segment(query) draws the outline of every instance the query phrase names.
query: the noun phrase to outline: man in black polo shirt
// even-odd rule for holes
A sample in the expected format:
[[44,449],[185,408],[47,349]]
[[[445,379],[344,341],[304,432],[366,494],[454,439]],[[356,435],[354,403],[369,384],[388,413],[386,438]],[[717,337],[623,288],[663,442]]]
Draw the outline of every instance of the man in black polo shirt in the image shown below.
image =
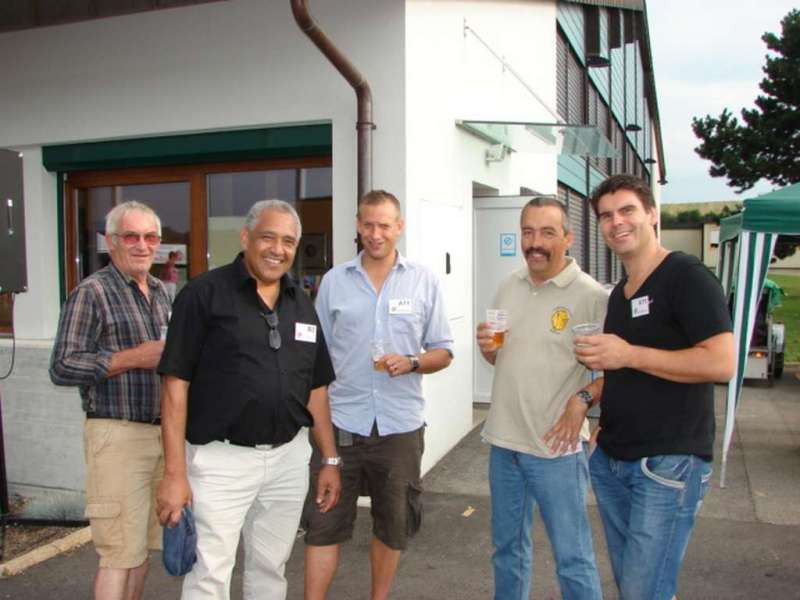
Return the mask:
[[611,292],[603,335],[576,338],[576,356],[590,368],[604,371],[598,445],[590,460],[592,484],[598,502],[615,579],[623,600],[669,600],[675,593],[681,565],[702,501],[709,487],[714,438],[714,381],[728,380],[733,372],[734,352],[730,318],[719,283],[698,259],[679,252],[671,252],[661,246],[654,230],[659,215],[650,189],[641,179],[618,174],[601,183],[590,198],[607,245],[622,260],[627,274]]
[[285,598],[284,566],[292,548],[309,482],[308,467],[311,451],[307,433],[310,427],[325,463],[318,477],[317,509],[327,511],[339,501],[340,481],[326,386],[335,379],[324,337],[311,302],[286,274],[294,259],[302,229],[295,208],[279,199],[257,202],[249,211],[239,238],[244,251],[230,264],[193,279],[177,297],[159,370],[163,374],[162,423],[166,472],[157,496],[161,523],[175,525],[185,504],[193,504],[198,536],[197,563],[184,580],[182,599],[229,599],[230,578],[241,533],[245,544],[244,598]]

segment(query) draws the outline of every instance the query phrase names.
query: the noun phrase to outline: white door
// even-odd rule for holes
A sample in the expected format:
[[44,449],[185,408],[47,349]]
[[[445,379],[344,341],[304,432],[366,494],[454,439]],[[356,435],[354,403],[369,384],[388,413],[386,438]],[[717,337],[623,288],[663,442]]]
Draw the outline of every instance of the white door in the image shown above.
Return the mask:
[[[477,323],[485,320],[486,309],[490,308],[499,283],[510,273],[525,264],[521,253],[519,220],[521,209],[532,196],[496,196],[473,199],[475,242],[474,246],[473,309],[473,333],[477,327]],[[473,344],[474,350],[473,402],[490,403],[493,369],[482,357],[478,349],[477,344]]]

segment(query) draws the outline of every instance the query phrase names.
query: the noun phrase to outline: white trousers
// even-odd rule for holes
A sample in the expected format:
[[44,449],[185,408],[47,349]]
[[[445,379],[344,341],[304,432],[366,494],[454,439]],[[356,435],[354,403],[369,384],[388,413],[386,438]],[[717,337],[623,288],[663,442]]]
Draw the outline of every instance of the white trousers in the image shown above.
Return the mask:
[[245,600],[284,600],[288,591],[284,570],[294,543],[308,487],[311,447],[308,441],[308,429],[303,427],[292,441],[274,449],[248,448],[217,442],[201,445],[187,444],[187,475],[193,494],[193,505],[198,537],[197,562],[184,579],[181,599],[186,600],[229,600],[230,585],[240,534],[244,542],[245,559],[243,588]]

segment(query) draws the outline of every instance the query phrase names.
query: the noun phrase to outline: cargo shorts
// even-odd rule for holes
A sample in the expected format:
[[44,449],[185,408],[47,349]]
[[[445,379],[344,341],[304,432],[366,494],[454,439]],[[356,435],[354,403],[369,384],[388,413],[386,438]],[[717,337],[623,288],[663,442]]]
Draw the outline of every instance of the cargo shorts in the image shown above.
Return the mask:
[[85,515],[90,521],[93,542],[100,559],[100,567],[127,569],[138,567],[147,559],[148,549],[157,550],[161,548],[161,528],[155,510],[155,496],[164,471],[160,426],[116,419],[93,419],[86,419],[84,430],[84,451],[86,463],[86,506]]
[[[320,468],[321,455],[315,446],[311,461],[311,482],[303,513],[302,526],[306,530],[305,541],[308,545],[321,546],[339,544],[352,538],[357,512],[357,500],[360,495],[370,497],[374,536],[389,548],[402,551],[408,546],[408,540],[420,529],[422,516],[420,467],[424,446],[424,426],[412,432],[379,436],[375,426],[369,437],[335,430],[339,455],[344,459],[341,474],[342,491],[338,504],[327,513],[321,513],[316,506],[316,485]],[[353,444],[340,444],[344,436]]]

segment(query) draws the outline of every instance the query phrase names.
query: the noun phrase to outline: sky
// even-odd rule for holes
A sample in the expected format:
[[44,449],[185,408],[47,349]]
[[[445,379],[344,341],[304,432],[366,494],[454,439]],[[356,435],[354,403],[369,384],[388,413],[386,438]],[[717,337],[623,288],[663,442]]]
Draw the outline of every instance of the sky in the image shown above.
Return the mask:
[[766,31],[780,35],[780,21],[792,8],[800,8],[800,0],[647,0],[647,9],[668,184],[662,187],[661,202],[700,202],[740,200],[773,190],[773,186],[764,181],[742,194],[737,194],[724,178],[713,178],[707,173],[711,163],[699,157],[693,150],[699,143],[691,128],[692,117],[710,115],[717,117],[726,106],[740,120],[741,108],[752,108],[758,93],[767,49],[760,37]]

